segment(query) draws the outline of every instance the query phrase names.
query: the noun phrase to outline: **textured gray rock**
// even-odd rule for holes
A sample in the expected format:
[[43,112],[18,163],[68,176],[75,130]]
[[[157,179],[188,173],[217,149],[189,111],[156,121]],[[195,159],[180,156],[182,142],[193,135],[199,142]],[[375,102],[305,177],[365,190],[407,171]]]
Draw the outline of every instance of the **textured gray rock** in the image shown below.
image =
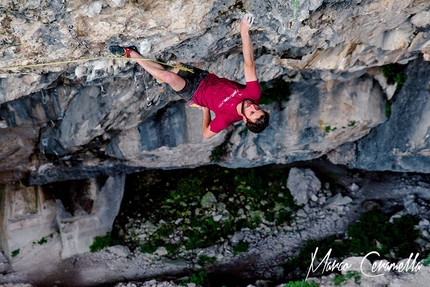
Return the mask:
[[340,206],[349,204],[352,200],[350,197],[346,196],[341,196],[343,195],[339,193],[334,196],[328,199],[327,200],[325,204],[326,207],[329,208],[334,208]]
[[295,200],[298,205],[307,204],[311,197],[316,195],[321,188],[321,184],[320,180],[316,177],[314,172],[310,169],[306,169],[292,168],[289,173],[287,181],[287,187],[291,193]]
[[[413,140],[415,150],[402,147],[403,143],[384,139],[408,132],[406,117],[414,123],[424,123],[426,118],[424,103],[420,100],[422,114],[407,111],[410,104],[398,105],[406,100],[428,95],[425,79],[427,67],[423,60],[429,58],[428,4],[417,1],[332,1],[312,0],[297,4],[296,21],[292,1],[273,1],[265,3],[253,0],[244,2],[222,1],[175,3],[161,1],[142,4],[123,1],[97,1],[92,3],[40,1],[40,5],[21,0],[2,2],[0,51],[3,55],[2,67],[32,63],[76,59],[89,56],[109,56],[106,46],[111,44],[136,45],[144,56],[166,60],[189,62],[223,76],[244,82],[238,23],[245,10],[256,14],[255,27],[252,31],[258,75],[262,82],[281,76],[290,82],[291,97],[288,103],[267,105],[272,117],[271,126],[261,135],[242,134],[243,125],[239,123],[209,141],[203,140],[200,133],[201,111],[187,107],[165,87],[153,87],[150,76],[130,60],[99,60],[24,69],[0,70],[0,146],[0,168],[4,183],[29,174],[28,183],[34,184],[111,175],[119,171],[126,173],[147,168],[170,168],[193,167],[210,163],[210,150],[224,142],[232,143],[220,164],[231,167],[247,167],[273,163],[286,163],[312,159],[328,154],[335,162],[363,168],[411,171],[426,171],[427,149],[424,138]],[[359,143],[357,158],[354,142],[385,121],[385,98],[393,95],[381,78],[380,66],[389,63],[409,63],[415,59],[408,69],[408,81],[393,102],[393,113],[386,125],[386,134]],[[382,147],[372,152],[372,142]],[[390,156],[390,148],[399,151]],[[388,131],[399,130],[394,136]]]
[[[154,87],[148,74],[129,60],[99,60],[30,68],[0,70],[0,182],[14,183],[27,177],[26,184],[37,185],[68,180],[84,180],[91,178],[122,177],[124,173],[154,168],[182,168],[210,164],[211,149],[228,142],[227,152],[218,164],[230,167],[249,167],[273,163],[281,164],[314,159],[326,155],[334,162],[364,169],[416,172],[429,172],[429,66],[430,54],[429,5],[426,1],[398,0],[298,1],[295,20],[293,1],[177,1],[148,1],[141,3],[134,1],[110,0],[90,2],[80,1],[0,1],[0,68],[11,66],[109,55],[106,47],[111,44],[136,45],[145,57],[192,63],[221,75],[244,82],[238,23],[244,11],[254,12],[256,19],[252,34],[259,79],[266,82],[278,76],[289,82],[291,95],[288,102],[270,104],[265,107],[271,112],[272,124],[262,135],[242,133],[244,125],[240,122],[209,141],[201,138],[201,112],[184,104],[165,87]],[[84,205],[76,209],[73,215],[66,210],[59,215],[61,228],[69,254],[80,252],[88,247],[91,224],[102,226],[97,232],[105,232],[109,227],[97,221],[103,217],[109,223],[116,214],[113,205],[105,204],[112,207],[112,214],[105,209],[92,218]],[[19,204],[14,210],[17,222],[2,225],[2,247],[8,255],[15,248],[45,235],[52,218],[48,216],[31,228],[30,221],[44,216],[42,210],[32,214],[32,207]],[[397,93],[381,77],[381,66],[389,63],[407,64],[408,80]],[[398,191],[396,199],[402,199],[408,211],[415,214],[424,214],[426,207],[416,200],[420,196],[428,201],[428,187],[423,186],[412,191]],[[323,231],[341,229],[343,222],[336,214],[319,214],[317,218],[327,223],[318,227]],[[312,202],[298,214],[302,223],[316,216],[309,209]],[[107,194],[120,202],[120,191],[111,186]],[[388,98],[392,109],[391,117],[387,119],[384,112]],[[297,247],[302,239],[298,236],[288,240]],[[317,202],[325,204],[331,193],[319,197]],[[231,249],[220,247],[225,258],[231,255]],[[387,196],[388,191],[378,190],[375,198]],[[8,247],[6,235],[18,239]],[[415,199],[404,197],[405,193],[415,193]],[[101,270],[88,268],[82,275]],[[274,251],[265,257],[268,261],[273,259]],[[260,242],[263,238],[255,236],[252,242]],[[261,269],[264,276],[271,275],[270,271]],[[304,237],[310,236],[311,231],[301,232]],[[36,232],[28,232],[37,226],[42,227]],[[81,246],[71,246],[77,242],[85,243]],[[14,228],[22,222],[23,229]],[[20,238],[19,234],[32,234]]]
[[83,212],[80,214],[75,212],[74,216],[64,216],[65,212],[61,213],[57,216],[58,225],[60,230],[63,249],[62,250],[62,258],[66,258],[74,255],[89,251],[89,246],[93,243],[95,236],[105,236],[107,232],[111,232],[113,223],[118,213],[123,194],[123,190],[125,179],[125,175],[120,175],[107,178],[103,185],[98,186],[94,179],[89,185],[88,190],[94,201],[92,209],[89,213]]
[[125,257],[127,257],[130,253],[129,247],[120,245],[116,245],[108,248],[108,251],[118,256]]
[[41,187],[27,187],[21,184],[13,185],[0,185],[1,194],[0,199],[0,203],[2,207],[0,226],[1,233],[0,238],[0,246],[6,257],[11,260],[12,252],[18,250],[24,246],[37,242],[55,232],[56,225],[55,221],[56,213],[56,209],[55,202],[45,196]]
[[416,171],[430,173],[430,129],[428,124],[430,121],[430,100],[429,96],[430,66],[429,62],[415,61],[406,69],[406,76],[411,80],[405,83],[393,102],[391,106],[391,117],[386,123],[375,128],[371,132],[368,136],[358,141],[356,162],[351,163],[351,167],[360,168],[370,170],[383,170],[406,171],[412,172]]
[[213,204],[217,203],[217,200],[215,196],[212,192],[208,192],[201,198],[200,202],[202,207],[206,208]]

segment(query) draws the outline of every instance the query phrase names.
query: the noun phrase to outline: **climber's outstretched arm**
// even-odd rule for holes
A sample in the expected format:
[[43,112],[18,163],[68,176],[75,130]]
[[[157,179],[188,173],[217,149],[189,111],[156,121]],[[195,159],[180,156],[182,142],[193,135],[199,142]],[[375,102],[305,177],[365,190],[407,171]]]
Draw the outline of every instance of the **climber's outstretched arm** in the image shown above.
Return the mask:
[[242,49],[244,60],[244,70],[245,78],[246,82],[253,81],[257,80],[255,63],[254,60],[254,52],[249,32],[250,29],[254,20],[254,16],[248,13],[244,15],[240,24],[240,31],[242,42]]
[[212,137],[217,134],[213,132],[210,129],[210,125],[211,119],[210,110],[206,107],[202,107],[203,115],[202,127],[202,131],[203,137],[207,139]]

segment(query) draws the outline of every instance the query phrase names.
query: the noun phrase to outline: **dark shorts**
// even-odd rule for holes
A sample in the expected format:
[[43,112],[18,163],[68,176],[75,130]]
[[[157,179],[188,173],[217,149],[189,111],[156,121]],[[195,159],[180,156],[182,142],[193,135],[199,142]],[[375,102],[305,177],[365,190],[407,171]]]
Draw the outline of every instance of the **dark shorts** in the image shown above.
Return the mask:
[[183,64],[184,67],[191,69],[193,69],[193,73],[186,71],[180,70],[177,74],[183,78],[185,80],[186,84],[184,88],[181,90],[174,93],[178,94],[182,99],[188,101],[192,100],[194,94],[198,88],[198,87],[200,83],[209,73],[208,71],[199,69],[192,66],[191,65]]

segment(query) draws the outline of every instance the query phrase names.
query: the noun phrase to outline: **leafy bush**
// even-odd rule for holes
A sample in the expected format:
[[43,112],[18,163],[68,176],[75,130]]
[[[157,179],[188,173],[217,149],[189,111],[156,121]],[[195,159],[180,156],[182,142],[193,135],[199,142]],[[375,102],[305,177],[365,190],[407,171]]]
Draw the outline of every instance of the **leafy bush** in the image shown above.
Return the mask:
[[222,145],[214,147],[211,153],[210,159],[214,162],[218,162],[225,154],[225,148]]
[[[407,258],[416,248],[414,242],[414,240],[420,237],[420,233],[415,228],[415,226],[418,222],[418,218],[410,215],[407,215],[400,218],[395,218],[392,223],[388,223],[389,216],[381,213],[379,210],[374,209],[363,214],[358,222],[348,227],[348,235],[352,238],[349,244],[349,249],[351,253],[359,254],[363,255],[373,250],[376,250],[383,254],[388,254],[392,250],[397,258]],[[378,248],[376,241],[380,242],[382,246]]]
[[43,236],[37,243],[40,245],[41,245],[48,242]]
[[361,277],[358,272],[354,271],[348,271],[346,275],[336,274],[333,280],[334,286],[340,286],[346,284],[348,280],[353,279],[354,279],[354,282],[359,285],[361,284]]
[[336,274],[334,278],[333,279],[334,286],[340,286],[346,283],[347,281],[346,277],[340,274]]
[[240,253],[244,253],[248,251],[249,244],[247,243],[249,242],[240,242],[235,246],[233,248],[233,252],[234,256],[235,256]]
[[384,65],[382,68],[382,72],[388,83],[391,84],[396,83],[397,85],[397,89],[398,89],[406,82],[407,78],[406,74],[404,72],[404,66],[397,64],[387,64],[389,65]]
[[359,285],[361,284],[361,278],[360,274],[356,271],[347,271],[346,277],[349,279],[354,279],[354,282]]
[[212,265],[216,264],[217,260],[215,256],[210,257],[206,255],[199,255],[198,258],[198,264],[204,266],[208,265]]
[[204,287],[208,285],[208,281],[207,274],[205,271],[200,271],[200,272],[196,274],[192,274],[188,280],[183,280],[181,283],[182,286],[187,286],[188,283],[193,283],[197,285],[197,286]]
[[261,87],[262,91],[261,97],[259,101],[259,104],[268,104],[274,102],[279,102],[286,101],[288,100],[291,93],[289,88],[290,84],[284,80],[281,77],[269,82],[265,82],[261,83]]
[[11,254],[12,258],[13,257],[17,256],[20,252],[20,249],[15,249],[17,250],[13,250]]
[[91,253],[96,252],[102,250],[107,247],[117,244],[119,243],[117,241],[112,239],[111,237],[111,233],[109,232],[107,232],[105,236],[97,236],[95,237],[93,242],[90,246],[89,248]]
[[385,114],[387,118],[390,118],[391,114],[391,105],[388,103],[386,103],[385,106]]
[[426,266],[430,265],[430,253],[427,258],[423,261],[423,265]]
[[140,249],[142,253],[147,253],[151,254],[155,252],[157,249],[158,247],[152,242],[150,241],[143,244],[141,244]]

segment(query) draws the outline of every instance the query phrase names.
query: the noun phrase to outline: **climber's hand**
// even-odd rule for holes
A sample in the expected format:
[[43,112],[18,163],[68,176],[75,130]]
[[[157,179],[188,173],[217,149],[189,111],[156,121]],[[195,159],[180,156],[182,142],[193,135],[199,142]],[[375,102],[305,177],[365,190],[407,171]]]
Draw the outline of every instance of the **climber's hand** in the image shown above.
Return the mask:
[[247,33],[250,29],[251,28],[255,18],[253,14],[249,13],[246,13],[243,17],[240,26],[240,32],[243,33]]

